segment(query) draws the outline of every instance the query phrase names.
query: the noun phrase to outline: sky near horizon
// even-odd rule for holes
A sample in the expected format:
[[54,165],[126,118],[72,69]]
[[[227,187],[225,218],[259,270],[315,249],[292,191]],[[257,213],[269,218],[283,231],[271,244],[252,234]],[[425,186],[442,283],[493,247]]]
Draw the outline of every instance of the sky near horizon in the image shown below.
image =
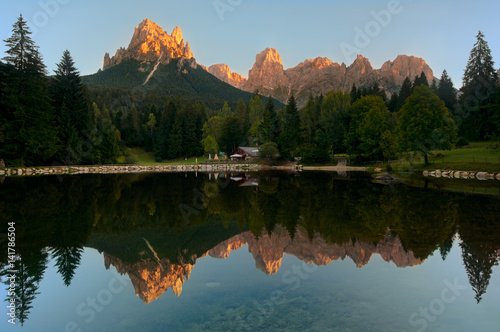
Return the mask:
[[[232,71],[247,77],[257,54],[267,47],[278,49],[285,68],[293,67],[306,59],[320,56],[330,58],[333,62],[351,64],[358,52],[368,58],[374,68],[380,68],[384,62],[395,59],[398,54],[412,55],[423,58],[433,70],[437,78],[445,68],[457,89],[461,86],[463,73],[478,30],[482,31],[491,49],[496,68],[500,67],[500,2],[496,0],[467,1],[463,0],[312,0],[308,1],[290,0],[127,0],[87,1],[67,0],[0,0],[0,37],[3,41],[11,36],[13,24],[21,12],[33,32],[32,38],[39,47],[51,75],[65,49],[69,49],[82,75],[92,74],[102,67],[105,51],[113,55],[119,47],[127,48],[135,28],[145,17],[154,21],[170,34],[175,26],[179,25],[198,63],[208,66],[218,63],[227,63]],[[1,57],[5,56],[5,42],[0,42]]]

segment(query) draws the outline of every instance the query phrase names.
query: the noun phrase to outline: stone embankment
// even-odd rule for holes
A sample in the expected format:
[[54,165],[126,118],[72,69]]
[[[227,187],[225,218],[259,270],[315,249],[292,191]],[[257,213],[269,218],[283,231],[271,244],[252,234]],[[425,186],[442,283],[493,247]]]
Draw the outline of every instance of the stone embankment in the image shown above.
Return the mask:
[[477,172],[461,171],[443,170],[439,170],[431,171],[423,170],[423,176],[428,177],[458,179],[466,179],[489,180],[493,180],[495,179],[500,180],[500,173],[497,174],[485,172]]
[[[73,175],[84,174],[110,174],[133,173],[150,173],[173,172],[246,172],[259,171],[261,166],[254,164],[224,164],[210,165],[203,164],[199,165],[164,165],[150,166],[128,165],[114,165],[92,166],[68,166],[46,167],[30,167],[10,168],[0,169],[0,176],[26,176],[49,175],[64,175],[69,174]],[[290,170],[295,171],[299,170],[299,166],[291,166]]]

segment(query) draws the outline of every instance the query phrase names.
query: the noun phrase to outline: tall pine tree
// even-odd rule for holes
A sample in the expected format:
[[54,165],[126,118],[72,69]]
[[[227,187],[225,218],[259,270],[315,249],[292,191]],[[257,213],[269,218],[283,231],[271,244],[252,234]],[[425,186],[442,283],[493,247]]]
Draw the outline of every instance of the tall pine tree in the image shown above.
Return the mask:
[[283,157],[294,157],[295,149],[299,146],[300,142],[300,115],[295,99],[294,94],[292,93],[285,108],[283,123],[283,131],[280,136],[280,151]]
[[453,85],[453,83],[451,79],[448,75],[446,70],[444,70],[441,76],[438,86],[437,90],[437,94],[444,102],[449,111],[453,112],[455,106],[457,101],[457,92]]
[[460,103],[464,112],[463,117],[462,125],[460,129],[462,135],[471,140],[484,140],[490,135],[494,134],[496,129],[491,119],[494,115],[496,109],[494,105],[495,86],[497,79],[497,74],[494,69],[494,64],[488,43],[484,39],[484,35],[480,30],[476,36],[477,40],[471,52],[464,74],[463,81],[463,85],[461,89]]
[[82,83],[74,62],[69,51],[67,49],[63,54],[61,62],[57,64],[57,68],[50,84],[50,94],[56,117],[58,129],[58,137],[65,148],[60,151],[58,159],[66,164],[86,162],[85,154],[82,150],[85,144],[84,143],[89,141],[90,133],[93,128],[92,110],[85,95],[85,88]]
[[12,36],[6,40],[7,55],[4,59],[8,65],[11,65],[14,69],[9,78],[8,84],[10,88],[12,107],[10,111],[15,113],[6,116],[14,121],[9,124],[10,128],[9,133],[13,134],[17,132],[14,137],[9,137],[5,139],[12,139],[16,142],[15,146],[10,146],[7,164],[18,164],[37,165],[48,164],[61,147],[57,135],[54,111],[50,103],[47,91],[46,76],[46,68],[37,47],[31,38],[29,29],[26,22],[21,15],[13,25]]

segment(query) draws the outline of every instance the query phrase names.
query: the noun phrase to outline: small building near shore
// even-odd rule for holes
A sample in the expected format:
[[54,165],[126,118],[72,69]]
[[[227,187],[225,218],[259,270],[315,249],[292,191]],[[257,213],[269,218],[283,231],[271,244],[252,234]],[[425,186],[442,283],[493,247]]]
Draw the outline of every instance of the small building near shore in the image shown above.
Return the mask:
[[260,156],[258,147],[238,147],[237,149],[233,151],[230,155],[231,160],[236,161],[244,161],[253,159],[258,158]]

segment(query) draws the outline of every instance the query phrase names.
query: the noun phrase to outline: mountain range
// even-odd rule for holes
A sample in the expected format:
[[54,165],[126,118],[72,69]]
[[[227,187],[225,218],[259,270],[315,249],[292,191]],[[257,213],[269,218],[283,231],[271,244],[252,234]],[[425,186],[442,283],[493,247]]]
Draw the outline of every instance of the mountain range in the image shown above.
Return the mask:
[[409,76],[411,79],[424,73],[430,83],[434,78],[433,71],[422,58],[405,55],[398,55],[395,60],[385,62],[380,69],[374,69],[368,59],[358,54],[356,59],[350,66],[334,62],[325,57],[318,57],[314,59],[308,59],[289,69],[284,69],[280,54],[274,48],[267,48],[256,56],[256,60],[246,79],[237,73],[233,73],[226,64],[218,64],[208,67],[209,72],[223,81],[243,90],[251,92],[257,90],[264,95],[273,97],[285,103],[293,91],[300,106],[305,104],[310,94],[314,96],[321,94],[325,95],[331,91],[350,91],[354,83],[358,88],[363,87],[369,88],[376,83],[390,95],[399,91],[405,78]]
[[[281,102],[285,103],[293,92],[299,106],[304,105],[310,95],[326,94],[331,91],[350,91],[354,83],[359,88],[364,87],[369,88],[376,83],[390,95],[399,91],[406,76],[412,79],[423,72],[430,83],[434,78],[433,71],[422,58],[400,54],[392,61],[385,62],[380,69],[374,69],[368,59],[359,55],[351,65],[339,64],[325,57],[318,57],[314,59],[308,59],[291,68],[285,69],[280,55],[276,49],[268,48],[257,54],[255,63],[248,73],[248,79],[233,71],[225,64],[217,64],[207,67],[197,63],[188,42],[183,41],[181,29],[177,26],[170,35],[158,25],[146,18],[136,28],[128,48],[119,48],[112,58],[109,53],[105,53],[102,71],[84,78],[84,81],[92,87],[147,88],[157,93],[171,95],[178,93],[188,93],[204,99],[209,95],[230,100],[242,98],[246,99],[250,96],[229,88],[228,86],[251,93],[258,90],[261,95],[272,97]],[[217,78],[217,82],[201,72]]]

